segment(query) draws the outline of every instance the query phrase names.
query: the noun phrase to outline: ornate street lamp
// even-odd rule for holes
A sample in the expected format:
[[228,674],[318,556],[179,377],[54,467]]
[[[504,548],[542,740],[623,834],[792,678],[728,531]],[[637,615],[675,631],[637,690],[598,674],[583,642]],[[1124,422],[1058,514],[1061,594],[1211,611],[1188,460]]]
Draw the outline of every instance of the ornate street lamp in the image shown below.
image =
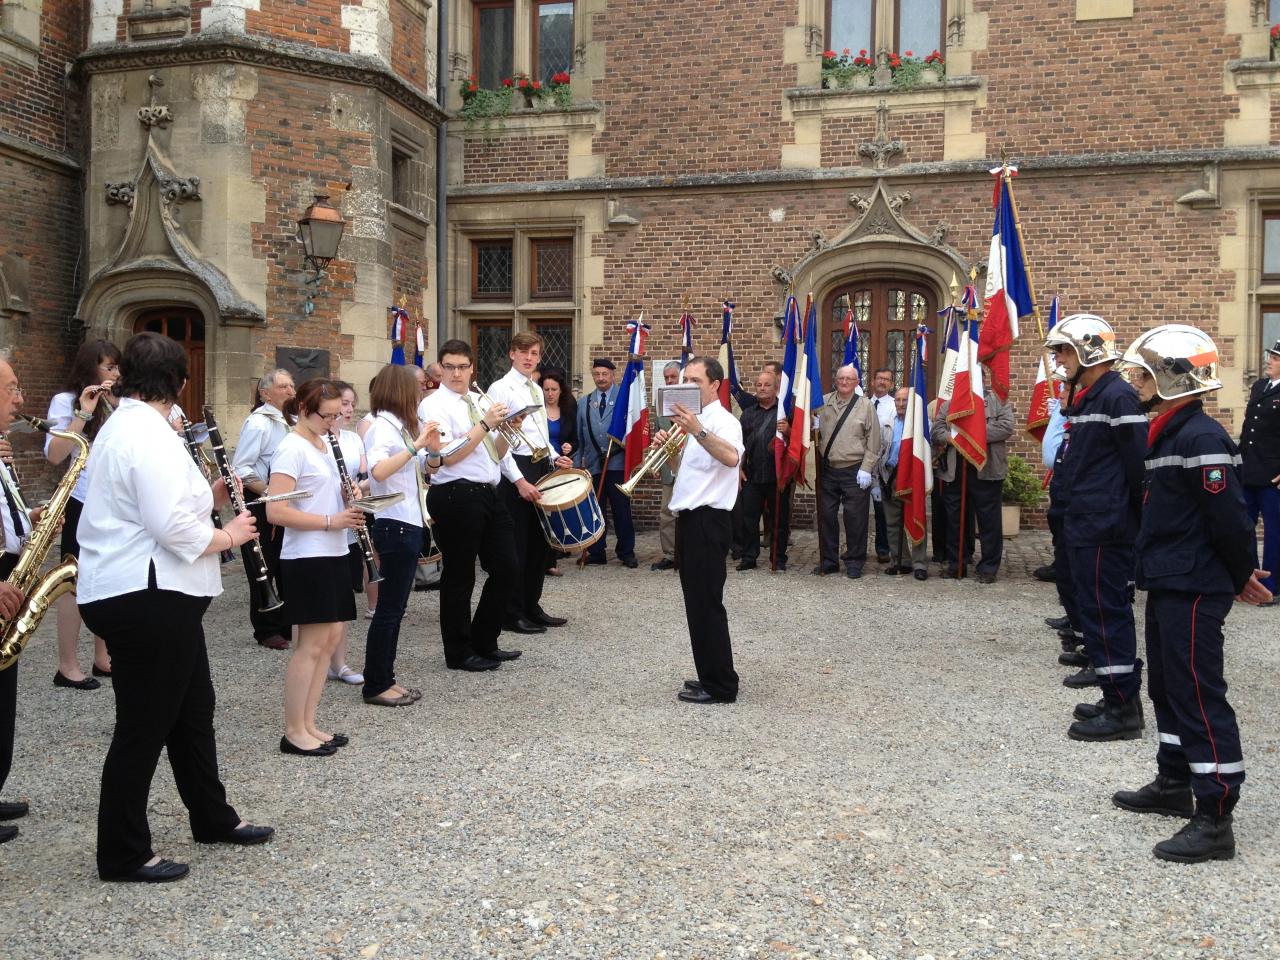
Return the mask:
[[338,254],[339,245],[346,223],[338,210],[328,203],[328,194],[316,194],[313,202],[298,221],[298,238],[304,247],[304,261],[315,272],[304,280],[308,288],[303,312],[309,316],[314,312],[313,300],[319,293],[319,286],[327,266]]

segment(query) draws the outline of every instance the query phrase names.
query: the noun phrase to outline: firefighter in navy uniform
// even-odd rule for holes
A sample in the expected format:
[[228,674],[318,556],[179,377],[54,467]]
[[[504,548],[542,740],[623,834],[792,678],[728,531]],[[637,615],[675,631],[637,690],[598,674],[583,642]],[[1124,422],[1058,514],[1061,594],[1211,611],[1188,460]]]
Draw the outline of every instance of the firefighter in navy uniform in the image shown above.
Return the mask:
[[1262,583],[1274,594],[1276,590],[1276,574],[1280,559],[1280,427],[1280,341],[1276,341],[1266,352],[1264,376],[1252,384],[1240,440],[1240,450],[1242,457],[1241,476],[1247,508],[1254,525],[1261,514],[1264,531],[1262,566],[1273,572]]
[[1067,419],[1066,435],[1056,461],[1052,487],[1053,510],[1061,516],[1061,535],[1076,595],[1076,608],[1090,665],[1063,680],[1070,687],[1101,686],[1102,702],[1078,706],[1067,736],[1084,742],[1139,738],[1143,724],[1141,705],[1141,661],[1137,659],[1136,636],[1132,607],[1133,547],[1139,523],[1146,422],[1135,391],[1113,368],[1119,357],[1112,328],[1099,316],[1078,313],[1053,326],[1045,342],[1071,386],[1070,402],[1062,409]]
[[1156,858],[1189,863],[1235,856],[1231,813],[1245,777],[1238,730],[1223,674],[1223,623],[1235,597],[1258,604],[1272,597],[1260,581],[1266,572],[1255,570],[1253,536],[1242,489],[1237,448],[1220,425],[1204,412],[1199,395],[1221,388],[1217,375],[1217,351],[1212,339],[1192,326],[1164,325],[1142,334],[1123,356],[1128,374],[1138,389],[1144,408],[1155,415],[1149,429],[1143,510],[1137,545],[1137,584],[1148,591],[1145,617],[1149,692],[1158,724],[1157,777],[1139,790],[1116,792],[1112,801],[1123,810],[1193,818],[1177,834],[1153,847]]

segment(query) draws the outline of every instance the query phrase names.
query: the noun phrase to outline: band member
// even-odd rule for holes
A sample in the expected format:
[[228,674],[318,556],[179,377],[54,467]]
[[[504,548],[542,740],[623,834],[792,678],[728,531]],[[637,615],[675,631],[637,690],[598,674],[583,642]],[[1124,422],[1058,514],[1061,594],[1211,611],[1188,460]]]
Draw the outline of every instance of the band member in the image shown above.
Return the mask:
[[[111,341],[96,339],[81,345],[75,356],[65,390],[52,397],[46,417],[56,430],[80,434],[91,443],[113,408],[109,391],[118,374],[119,350]],[[59,667],[53,679],[54,686],[91,690],[101,685],[94,677],[110,677],[110,665],[105,646],[100,638],[94,637],[93,677],[86,677],[79,667],[77,651],[81,622],[74,594],[66,594],[56,601]],[[64,514],[60,548],[62,556],[79,554],[76,532],[87,489],[87,469],[80,476]],[[66,463],[75,450],[74,442],[45,435],[45,457],[53,464]]]
[[[342,404],[336,432],[349,475],[361,491],[361,495],[367,495],[369,490],[368,471],[363,438],[351,428],[358,396],[353,386],[345,381],[333,381],[339,391]],[[370,620],[372,611],[376,606],[378,583],[368,581],[363,554],[354,530],[347,530],[347,537],[353,592],[363,592],[367,600]],[[327,675],[328,680],[338,680],[351,685],[363,685],[364,677],[347,664],[348,644],[346,630],[333,651]]]
[[1241,473],[1246,503],[1255,526],[1260,516],[1263,524],[1263,543],[1262,566],[1272,573],[1262,582],[1274,595],[1280,564],[1280,341],[1276,341],[1266,352],[1264,376],[1252,384],[1240,440],[1242,460]]
[[756,379],[756,395],[751,395],[739,390],[737,397],[742,410],[741,423],[745,451],[740,471],[741,480],[742,542],[741,560],[736,569],[740,571],[755,569],[761,551],[760,526],[762,518],[773,535],[770,565],[785,571],[787,564],[787,546],[790,535],[790,489],[778,489],[774,440],[788,431],[788,422],[778,397],[778,375],[771,365],[766,365]]
[[213,721],[215,700],[201,620],[213,597],[221,592],[218,552],[247,542],[255,533],[250,513],[235,516],[220,532],[212,526],[211,509],[228,498],[221,480],[212,490],[166,419],[188,376],[186,355],[176,342],[157,333],[141,333],[125,344],[117,388],[124,400],[96,438],[80,532],[78,595],[84,623],[105,640],[112,661],[117,723],[104,765],[98,821],[97,867],[103,880],[165,882],[187,875],[188,867],[153,855],[146,802],[160,752],[164,747],[196,842],[262,843],[271,837],[273,828],[248,825],[228,803],[218,774]]
[[[295,386],[291,374],[282,369],[276,369],[265,375],[257,384],[257,403],[244,424],[235,448],[232,469],[241,480],[251,499],[264,495],[269,478],[272,459],[277,448],[289,431],[289,424],[282,412],[285,403],[295,395]],[[278,650],[288,649],[289,628],[281,609],[263,613],[251,602],[249,609],[255,638],[259,645]],[[270,576],[279,583],[279,558],[282,536],[268,521],[265,506],[257,505],[249,508],[256,521],[260,545]],[[246,573],[253,569],[246,546],[242,551]]]
[[1136,392],[1113,368],[1119,359],[1113,329],[1101,317],[1078,313],[1054,325],[1045,342],[1073,389],[1064,410],[1068,427],[1055,464],[1054,507],[1063,517],[1062,535],[1077,599],[1076,607],[1092,669],[1065,679],[1070,687],[1096,682],[1102,687],[1103,704],[1095,711],[1077,711],[1067,734],[1074,740],[1093,741],[1139,738],[1143,724],[1141,704],[1141,663],[1137,656],[1131,589],[1134,566],[1133,546],[1140,519],[1147,421]]
[[[5,501],[4,509],[0,511],[4,533],[4,553],[0,557],[0,616],[10,621],[17,615],[26,597],[19,588],[4,581],[12,572],[18,561],[25,538],[39,518],[39,508],[28,514],[23,507],[17,484],[6,457],[0,460],[0,479]],[[9,668],[0,671],[0,791],[4,787],[12,764],[16,717],[18,663],[14,662]],[[23,397],[16,375],[5,356],[0,353],[0,434],[8,430],[22,404]],[[0,821],[12,820],[27,815],[27,802],[0,802]],[[19,832],[17,827],[0,822],[0,844],[12,840]]]
[[[424,410],[439,425],[452,449],[442,456],[440,435],[432,436],[427,462],[434,471],[428,497],[436,538],[444,559],[440,590],[440,628],[448,668],[473,672],[496,669],[502,661],[517,659],[522,651],[499,649],[498,642],[510,595],[518,578],[513,522],[496,490],[501,476],[499,464],[508,449],[507,442],[495,428],[507,414],[505,405],[497,401],[482,413],[478,400],[467,392],[474,364],[470,345],[458,339],[442,343],[438,358],[444,372],[441,387],[425,403]],[[471,610],[477,557],[488,576],[473,616]]]
[[[578,447],[577,422],[577,402],[572,393],[572,385],[565,371],[557,367],[546,367],[539,384],[543,391],[547,416],[548,436],[552,452],[571,458]],[[558,564],[560,559],[568,555],[564,550],[552,549],[548,558],[547,575],[562,576]]]
[[[660,467],[659,476],[661,487],[659,521],[659,538],[662,558],[651,565],[651,571],[663,571],[675,568],[676,519],[670,510],[670,503],[674,482],[674,473],[673,466],[669,460]],[[671,386],[680,383],[681,367],[678,361],[670,361],[663,368],[664,385]],[[671,419],[662,415],[660,411],[655,410],[655,422],[657,430],[670,430],[673,424]]]
[[431,437],[438,438],[436,422],[420,424],[417,416],[418,390],[410,369],[402,365],[388,365],[375,376],[370,386],[370,406],[375,418],[364,439],[373,495],[403,494],[403,500],[376,514],[370,533],[382,574],[378,602],[367,634],[363,697],[367,704],[394,707],[411,705],[421,697],[420,691],[399,685],[394,672],[401,624],[413,584],[424,536],[422,453]]
[[615,456],[609,456],[611,442],[609,435],[619,386],[614,381],[616,366],[608,357],[593,360],[592,375],[596,389],[582,399],[578,406],[577,431],[582,443],[574,458],[575,464],[591,473],[594,489],[601,490],[600,507],[606,521],[606,534],[587,550],[587,564],[607,564],[606,540],[610,519],[614,526],[616,555],[624,566],[634,570],[638,564],[634,553],[635,537],[630,500],[617,489],[624,480],[625,459],[620,452]]
[[280,566],[286,621],[298,628],[297,642],[285,673],[284,707],[285,731],[278,744],[282,753],[306,756],[329,756],[349,741],[344,735],[325,732],[317,725],[316,714],[330,659],[349,622],[356,619],[346,532],[364,526],[364,515],[359,509],[346,506],[337,464],[325,436],[341,414],[341,392],[331,380],[315,379],[303,383],[294,398],[286,402],[283,413],[297,424],[276,448],[268,490],[270,496],[303,490],[311,495],[302,501],[269,503],[266,510],[271,524],[284,529]]
[[[538,515],[541,495],[535,483],[554,468],[572,468],[572,460],[550,451],[543,392],[532,377],[541,358],[543,339],[534,332],[517,332],[511,339],[508,353],[513,365],[505,376],[491,385],[487,392],[492,399],[513,411],[533,405],[538,408],[524,418],[521,427],[524,443],[508,451],[500,466],[503,478],[499,485],[499,493],[513,522],[517,562],[520,572],[509,598],[502,630],[521,634],[542,633],[548,628],[567,624],[566,618],[549,615],[542,609],[541,600],[549,550]],[[534,460],[533,449],[548,449],[546,458]]]
[[1235,595],[1246,602],[1267,603],[1273,595],[1262,583],[1268,572],[1255,569],[1254,534],[1243,494],[1238,450],[1221,426],[1203,410],[1201,396],[1221,388],[1214,341],[1194,327],[1165,324],[1138,337],[1123,358],[1146,411],[1154,415],[1148,431],[1140,527],[1136,543],[1138,588],[1147,589],[1146,634],[1148,686],[1159,730],[1156,779],[1138,790],[1116,792],[1112,801],[1122,809],[1193,818],[1181,830],[1152,849],[1156,858],[1185,863],[1232,858],[1236,851],[1231,819],[1245,776],[1239,733],[1223,673],[1223,625]]
[[[735,671],[723,593],[726,559],[733,537],[731,511],[738,492],[738,469],[744,449],[741,424],[719,403],[719,389],[725,373],[717,359],[694,356],[685,365],[684,382],[698,386],[703,409],[697,414],[678,404],[672,421],[686,432],[670,505],[677,518],[677,561],[697,678],[687,682],[677,695],[681,701],[704,704],[734,702],[738,696],[739,678]],[[666,442],[668,431],[658,431],[655,443]]]
[[857,393],[859,378],[856,369],[850,364],[837,369],[834,392],[825,397],[821,418],[823,429],[816,443],[822,472],[818,498],[820,541],[820,561],[813,571],[816,576],[838,572],[839,538],[839,519],[842,512],[847,551],[842,555],[847,578],[861,578],[866,559],[869,491],[874,479],[872,472],[879,458],[882,439],[880,423],[869,399]]

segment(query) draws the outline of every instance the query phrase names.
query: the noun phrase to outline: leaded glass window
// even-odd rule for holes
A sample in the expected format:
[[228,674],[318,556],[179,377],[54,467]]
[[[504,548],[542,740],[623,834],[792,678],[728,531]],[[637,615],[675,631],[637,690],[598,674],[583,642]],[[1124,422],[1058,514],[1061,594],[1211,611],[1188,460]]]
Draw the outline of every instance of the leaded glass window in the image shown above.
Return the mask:
[[534,40],[533,47],[535,59],[533,76],[546,85],[556,73],[572,70],[574,49],[573,32],[574,3],[570,2],[552,2],[548,0],[538,0],[534,5]]

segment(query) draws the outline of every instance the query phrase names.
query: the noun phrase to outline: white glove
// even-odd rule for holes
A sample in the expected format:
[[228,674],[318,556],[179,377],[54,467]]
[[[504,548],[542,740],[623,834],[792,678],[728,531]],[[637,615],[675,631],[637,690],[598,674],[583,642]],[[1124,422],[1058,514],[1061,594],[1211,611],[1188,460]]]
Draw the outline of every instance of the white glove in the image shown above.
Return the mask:
[[878,503],[882,501],[882,491],[881,487],[877,486],[872,488],[870,495],[871,499],[875,502]]
[[857,482],[860,488],[865,490],[871,487],[873,480],[872,475],[867,471],[860,469],[857,474]]

